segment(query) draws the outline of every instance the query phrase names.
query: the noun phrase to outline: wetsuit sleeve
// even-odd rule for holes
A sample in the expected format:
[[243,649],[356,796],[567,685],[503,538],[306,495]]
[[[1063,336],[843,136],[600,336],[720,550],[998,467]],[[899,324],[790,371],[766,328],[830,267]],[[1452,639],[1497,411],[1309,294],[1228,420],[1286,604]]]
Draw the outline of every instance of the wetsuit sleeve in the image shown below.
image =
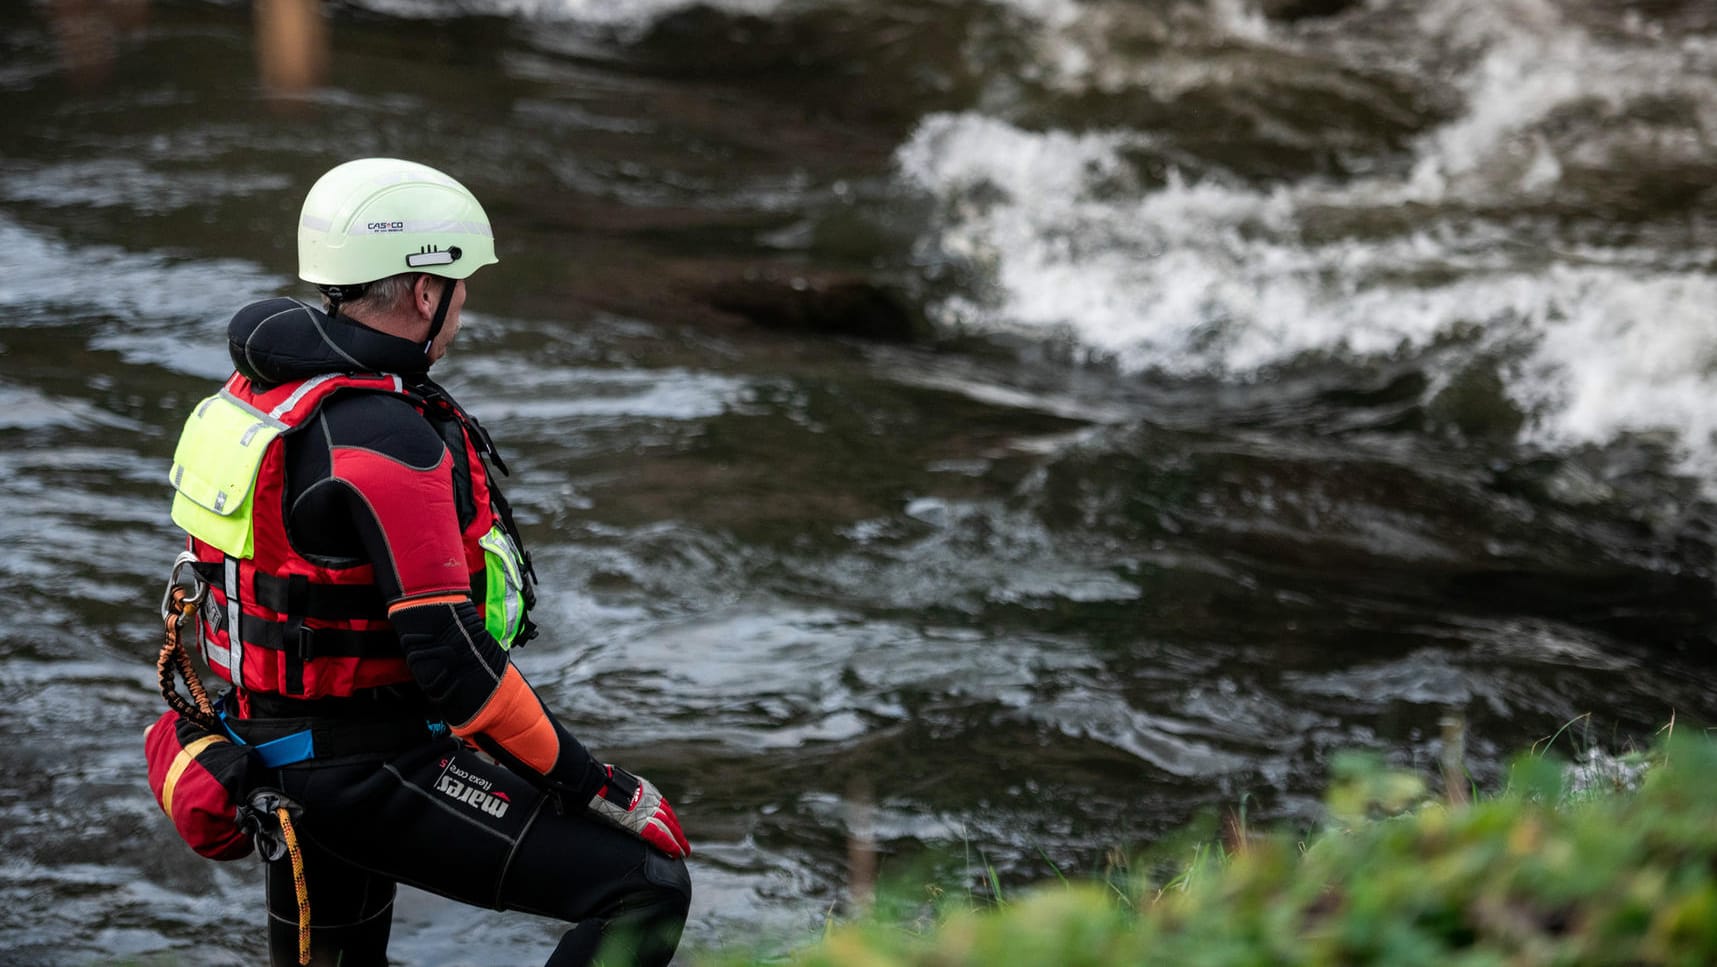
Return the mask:
[[453,731],[523,774],[534,774],[581,805],[589,801],[606,782],[606,771],[542,704],[536,693],[486,630],[468,594],[403,598],[390,606],[390,617],[398,631],[414,678],[445,716]]
[[325,408],[317,419],[328,449],[328,481],[344,493],[352,526],[374,571],[413,677],[453,730],[523,774],[535,774],[582,805],[604,784],[605,770],[547,709],[486,628],[470,596],[470,583],[454,488],[454,460],[438,434],[403,400],[376,396],[357,405]]

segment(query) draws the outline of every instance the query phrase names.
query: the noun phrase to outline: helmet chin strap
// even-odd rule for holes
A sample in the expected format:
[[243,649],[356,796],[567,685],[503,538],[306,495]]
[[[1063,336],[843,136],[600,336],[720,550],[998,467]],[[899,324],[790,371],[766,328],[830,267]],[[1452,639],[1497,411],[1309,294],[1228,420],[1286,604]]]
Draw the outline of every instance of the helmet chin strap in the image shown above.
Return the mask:
[[454,291],[460,280],[443,278],[444,285],[431,325],[428,336],[423,345],[423,352],[427,356],[435,340],[444,326]]

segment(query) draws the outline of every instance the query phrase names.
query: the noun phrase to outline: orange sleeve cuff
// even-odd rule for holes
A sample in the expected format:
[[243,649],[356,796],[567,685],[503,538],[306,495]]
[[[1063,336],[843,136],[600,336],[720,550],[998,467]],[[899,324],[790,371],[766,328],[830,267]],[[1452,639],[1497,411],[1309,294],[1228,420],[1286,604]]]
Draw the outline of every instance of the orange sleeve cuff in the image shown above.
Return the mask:
[[554,767],[559,757],[560,743],[556,730],[533,690],[514,666],[508,663],[501,680],[482,707],[467,722],[451,725],[452,731],[462,738],[477,734],[486,735],[510,754],[538,772],[547,775]]
[[411,608],[438,605],[456,605],[471,600],[468,592],[455,593],[433,594],[402,598],[390,604],[387,609],[390,619],[399,612]]

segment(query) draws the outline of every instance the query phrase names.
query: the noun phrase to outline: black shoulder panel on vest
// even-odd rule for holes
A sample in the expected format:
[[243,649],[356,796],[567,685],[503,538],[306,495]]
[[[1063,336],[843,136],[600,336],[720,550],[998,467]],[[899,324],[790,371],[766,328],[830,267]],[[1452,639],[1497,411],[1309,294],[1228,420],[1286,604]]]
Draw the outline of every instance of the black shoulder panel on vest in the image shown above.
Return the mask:
[[441,462],[443,453],[447,448],[436,428],[406,399],[386,393],[345,391],[332,396],[321,408],[329,446],[366,448],[415,468],[432,468]]

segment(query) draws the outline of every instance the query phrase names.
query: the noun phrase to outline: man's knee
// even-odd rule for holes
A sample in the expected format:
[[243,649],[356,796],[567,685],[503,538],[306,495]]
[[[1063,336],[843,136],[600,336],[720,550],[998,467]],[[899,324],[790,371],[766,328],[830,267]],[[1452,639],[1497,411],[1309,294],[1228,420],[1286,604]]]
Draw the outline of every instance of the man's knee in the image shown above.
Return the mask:
[[672,859],[650,848],[644,864],[642,880],[626,893],[602,920],[582,924],[568,934],[557,954],[574,964],[570,954],[588,940],[579,936],[590,927],[600,925],[593,933],[600,938],[601,954],[588,961],[608,967],[662,967],[670,962],[678,946],[689,909],[691,894],[690,876],[683,860]]
[[691,889],[689,873],[683,860],[670,858],[652,849],[647,854],[643,869],[643,883],[622,900],[617,911],[608,920],[608,930],[632,934],[631,942],[637,945],[639,963],[665,963],[676,947],[689,912]]
[[671,858],[653,849],[647,851],[643,872],[645,880],[654,888],[652,892],[660,894],[665,905],[672,904],[676,901],[682,916],[689,907],[691,896],[691,883],[688,869],[683,859]]

